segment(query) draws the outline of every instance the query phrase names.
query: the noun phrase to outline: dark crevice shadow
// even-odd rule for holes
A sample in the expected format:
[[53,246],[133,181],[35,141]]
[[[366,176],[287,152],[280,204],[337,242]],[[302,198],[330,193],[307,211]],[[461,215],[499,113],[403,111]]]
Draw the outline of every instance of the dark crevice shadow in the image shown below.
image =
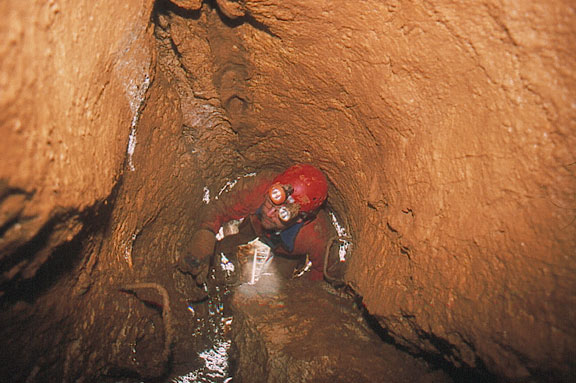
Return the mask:
[[209,0],[205,2],[212,8],[216,10],[223,24],[232,29],[233,29],[244,24],[248,24],[254,28],[267,34],[272,37],[280,39],[278,35],[272,32],[268,26],[261,22],[255,19],[250,13],[246,13],[244,16],[233,19],[226,16],[219,8],[215,1],[216,0]]
[[198,10],[191,10],[180,7],[168,0],[157,0],[154,5],[154,8],[152,12],[152,21],[157,25],[159,25],[158,20],[158,16],[161,14],[166,15],[173,14],[183,18],[197,20],[200,18],[201,12],[201,8]]
[[[35,254],[43,250],[47,246],[51,235],[60,222],[64,222],[77,216],[82,225],[80,232],[70,241],[56,247],[45,262],[40,267],[35,276],[29,279],[23,279],[18,275],[0,284],[0,290],[4,293],[0,298],[0,309],[5,309],[19,301],[33,303],[57,283],[60,279],[74,270],[81,262],[87,242],[96,233],[105,231],[109,224],[112,214],[113,206],[122,182],[121,177],[113,188],[111,193],[106,200],[98,202],[91,208],[82,213],[72,210],[57,215],[48,222],[33,239],[26,243],[10,256],[10,263],[19,262],[26,259],[33,259]],[[6,267],[5,262],[2,267]]]
[[419,331],[417,336],[427,340],[436,347],[439,352],[437,353],[423,351],[419,352],[415,352],[407,347],[399,344],[386,328],[382,327],[376,318],[368,312],[362,301],[362,297],[358,295],[354,299],[355,303],[363,318],[374,333],[384,342],[393,346],[397,349],[412,356],[424,360],[434,370],[442,370],[456,383],[495,383],[499,382],[498,378],[488,370],[481,359],[476,359],[476,367],[465,366],[462,362],[463,367],[457,367],[444,357],[451,356],[455,358],[453,351],[456,347],[443,339],[437,337],[432,334]]
[[[19,301],[24,301],[28,303],[32,303],[55,284],[60,277],[71,271],[78,262],[80,257],[82,246],[81,240],[77,237],[70,242],[63,244],[54,249],[47,260],[40,267],[35,276],[29,279],[19,279],[19,274],[13,278],[17,280],[10,280],[4,283],[4,286],[0,286],[5,293],[2,299],[1,307],[9,306]],[[43,250],[47,244],[48,240],[54,229],[56,222],[66,220],[66,217],[56,217],[43,227],[36,237],[27,243],[14,254],[12,258],[18,260],[29,259],[33,259],[35,254]]]

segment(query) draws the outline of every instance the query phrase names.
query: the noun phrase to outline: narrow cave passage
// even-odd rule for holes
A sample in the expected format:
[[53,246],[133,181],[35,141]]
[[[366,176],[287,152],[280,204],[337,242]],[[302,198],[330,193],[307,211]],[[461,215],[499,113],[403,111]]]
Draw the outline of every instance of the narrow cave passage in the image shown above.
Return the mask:
[[[568,382],[574,379],[576,284],[575,116],[576,82],[573,47],[576,38],[576,16],[569,2],[472,1],[465,5],[452,0],[416,1],[311,2],[294,0],[138,0],[90,2],[63,0],[31,5],[11,0],[0,5],[7,21],[0,29],[0,264],[0,380],[15,382],[496,382]],[[211,209],[244,187],[243,182],[270,172],[277,174],[298,163],[313,164],[327,177],[328,199],[322,206],[331,234],[320,259],[312,262],[321,280],[308,280],[314,270],[292,277],[309,259],[254,250],[254,244],[229,247],[230,222],[223,222],[206,281],[181,268],[181,260],[200,251],[196,234]]]

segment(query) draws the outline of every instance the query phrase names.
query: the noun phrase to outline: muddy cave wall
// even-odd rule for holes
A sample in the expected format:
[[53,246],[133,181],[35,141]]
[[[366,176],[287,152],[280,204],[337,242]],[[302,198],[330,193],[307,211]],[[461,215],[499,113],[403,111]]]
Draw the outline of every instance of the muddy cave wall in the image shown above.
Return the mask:
[[333,5],[321,2],[246,3],[246,10],[266,30],[247,29],[244,46],[256,71],[250,81],[262,128],[270,132],[270,141],[287,147],[287,153],[319,163],[331,176],[354,236],[354,255],[348,278],[364,298],[367,308],[398,341],[408,347],[443,352],[456,364],[474,366],[481,360],[499,375],[514,378],[573,369],[575,268],[574,179],[575,108],[574,56],[570,48],[575,43],[574,8],[569,2],[413,2],[391,1]]
[[[165,369],[167,339],[184,354],[197,344],[171,328],[194,330],[202,325],[186,316],[185,302],[200,292],[172,266],[176,255],[190,250],[189,236],[206,187],[215,194],[227,179],[267,166],[280,167],[295,161],[310,161],[323,168],[332,183],[331,204],[343,217],[354,241],[347,280],[363,298],[367,308],[403,347],[440,353],[458,366],[484,365],[495,374],[508,378],[566,376],[574,369],[575,271],[575,66],[576,18],[570,1],[537,2],[374,1],[358,2],[254,1],[209,3],[188,1],[160,2],[134,0],[121,3],[55,1],[32,5],[10,0],[0,6],[8,21],[0,26],[1,147],[0,188],[3,340],[13,365],[1,374],[25,380],[60,374],[64,380],[132,370],[144,376],[160,376]],[[151,281],[165,289],[171,299],[173,328],[131,296],[118,295],[118,288]],[[163,297],[158,286],[151,293]]]

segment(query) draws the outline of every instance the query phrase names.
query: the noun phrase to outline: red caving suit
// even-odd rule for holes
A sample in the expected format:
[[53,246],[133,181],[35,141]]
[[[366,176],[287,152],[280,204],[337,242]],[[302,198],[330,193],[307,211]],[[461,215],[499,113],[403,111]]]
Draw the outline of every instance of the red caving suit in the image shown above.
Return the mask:
[[269,188],[277,173],[264,171],[255,176],[241,178],[232,188],[229,192],[222,193],[217,200],[212,201],[206,206],[201,219],[201,228],[217,233],[220,227],[228,221],[244,218],[250,222],[255,233],[261,241],[269,245],[275,254],[291,256],[299,256],[307,254],[312,262],[312,269],[307,275],[310,280],[321,280],[323,276],[323,262],[327,244],[331,236],[335,234],[335,230],[332,226],[325,210],[321,209],[315,217],[311,220],[296,224],[279,232],[272,232],[263,230],[259,217],[260,209],[264,202]]

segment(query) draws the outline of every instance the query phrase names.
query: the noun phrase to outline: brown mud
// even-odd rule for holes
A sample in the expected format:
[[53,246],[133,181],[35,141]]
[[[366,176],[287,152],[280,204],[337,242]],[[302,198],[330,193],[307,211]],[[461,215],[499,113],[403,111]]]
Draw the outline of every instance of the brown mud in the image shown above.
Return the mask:
[[[330,183],[329,205],[347,229],[351,244],[345,280],[377,334],[349,342],[351,346],[386,354],[390,344],[423,363],[435,362],[452,379],[478,375],[511,382],[572,382],[576,373],[576,158],[576,13],[572,0],[367,1],[243,0],[127,0],[123,1],[51,0],[46,2],[0,1],[0,133],[0,380],[18,382],[76,382],[162,381],[206,364],[200,353],[213,345],[214,314],[224,304],[176,267],[178,257],[195,252],[191,236],[201,219],[199,207],[218,197],[235,178],[265,169],[280,170],[296,162],[311,162],[325,172]],[[260,315],[273,321],[283,319],[299,333],[312,332],[298,326],[314,290],[318,295],[318,325],[327,321],[319,308],[340,307],[337,298],[321,289],[305,289],[283,297],[298,317],[274,318],[275,311],[259,312],[256,303],[247,301],[243,319],[254,325]],[[272,358],[258,357],[271,376],[279,377],[273,367],[307,371],[288,338],[280,366]],[[317,366],[328,369],[343,362],[347,370],[370,375],[351,361],[319,360]],[[323,338],[327,348],[344,347],[340,339]],[[252,338],[275,351],[275,338]],[[345,311],[337,315],[340,328],[353,319]],[[338,355],[313,349],[308,355]]]

